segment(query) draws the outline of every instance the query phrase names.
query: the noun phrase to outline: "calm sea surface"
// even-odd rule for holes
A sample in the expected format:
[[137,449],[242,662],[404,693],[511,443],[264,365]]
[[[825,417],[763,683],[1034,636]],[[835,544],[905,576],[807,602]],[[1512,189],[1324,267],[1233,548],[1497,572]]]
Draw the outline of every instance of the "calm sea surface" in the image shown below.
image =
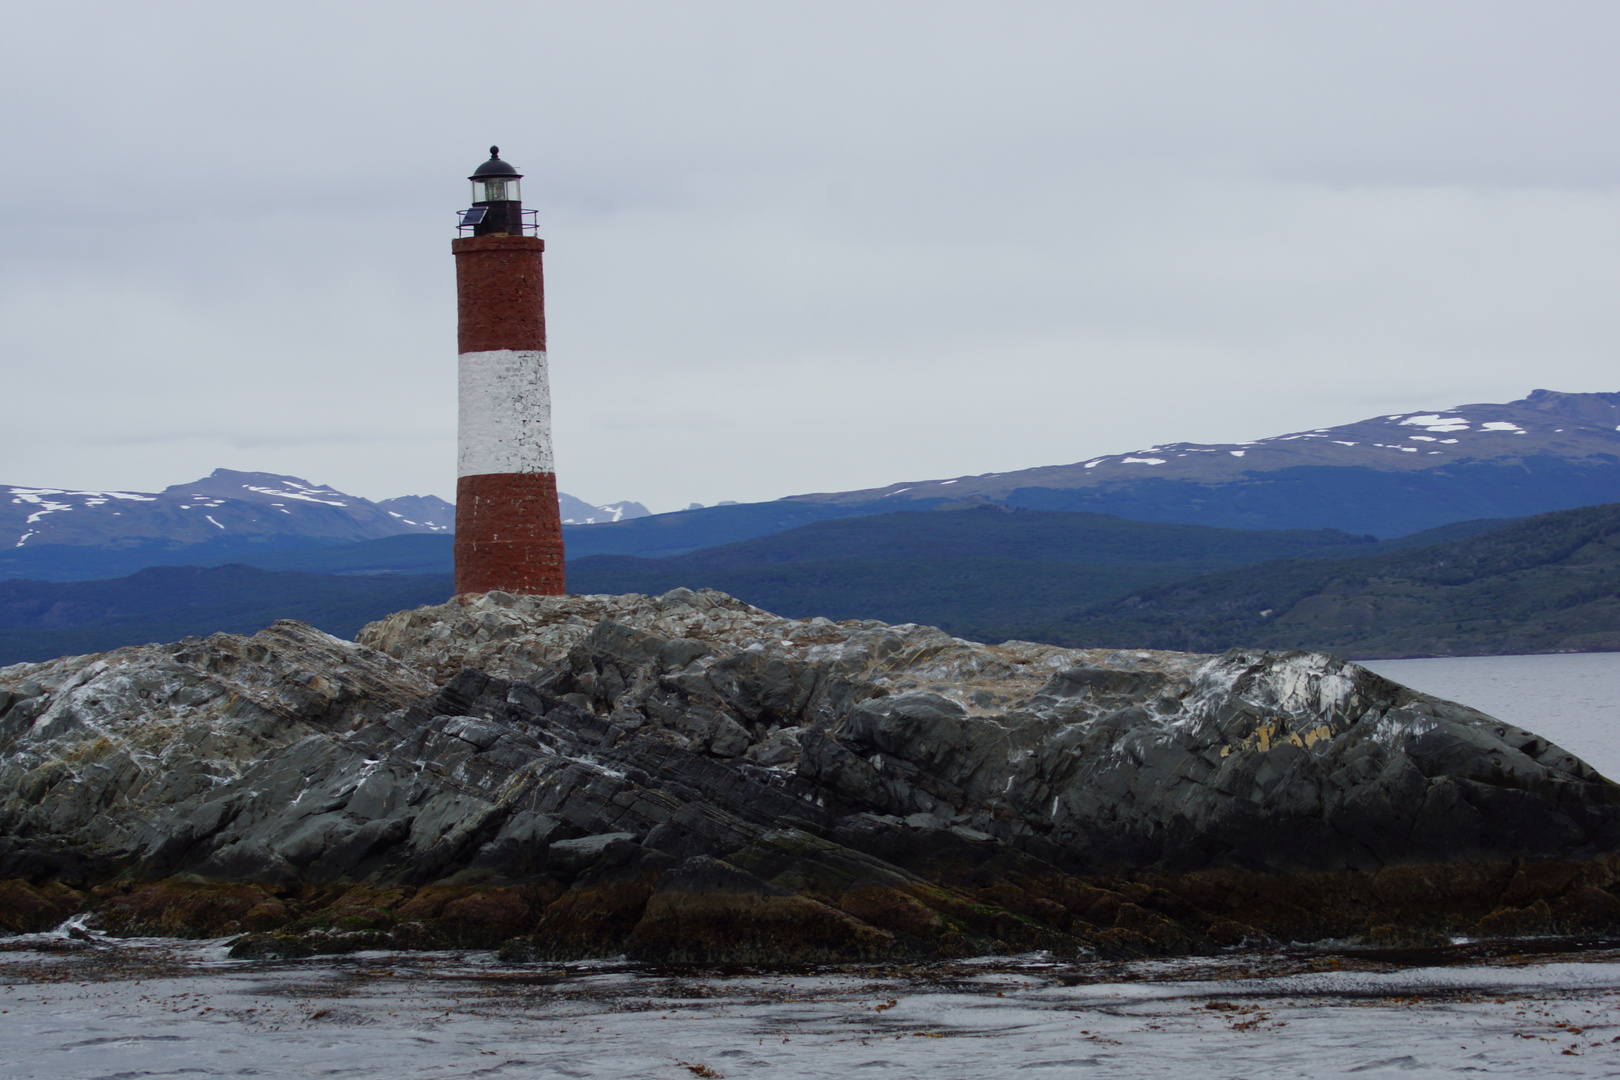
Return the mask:
[[642,969],[621,963],[506,966],[487,953],[369,954],[291,962],[229,961],[222,942],[70,940],[58,934],[0,940],[0,1078],[7,1080],[104,1080],[322,1077],[328,1080],[550,1080],[690,1080],[694,1077],[772,1080],[986,1080],[1156,1077],[1207,1080],[1355,1077],[1611,1077],[1620,1075],[1620,956],[1611,950],[1549,956],[1528,950],[1494,962],[1452,954],[1453,963],[1404,965],[1378,956],[1289,950],[1122,964],[1063,962],[1040,956],[774,973]]
[[1620,652],[1539,655],[1362,661],[1369,670],[1423,692],[1461,703],[1539,734],[1588,762],[1606,776],[1620,781]]

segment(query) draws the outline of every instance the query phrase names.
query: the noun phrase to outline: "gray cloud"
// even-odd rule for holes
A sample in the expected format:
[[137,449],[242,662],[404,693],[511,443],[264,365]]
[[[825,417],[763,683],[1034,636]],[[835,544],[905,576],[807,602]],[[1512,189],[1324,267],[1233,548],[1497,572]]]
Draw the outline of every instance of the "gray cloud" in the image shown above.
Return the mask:
[[589,499],[636,497],[657,509],[1071,461],[1173,439],[1233,440],[1350,420],[1374,411],[1518,397],[1533,387],[1612,391],[1620,318],[1611,299],[1620,264],[1619,11],[1608,4],[692,4],[12,5],[0,26],[0,85],[9,113],[0,153],[0,351],[8,402],[0,443],[5,481],[152,488],[223,466],[291,472],[373,497],[454,490],[454,317],[450,215],[466,199],[464,177],[493,141],[526,171],[525,194],[544,221],[559,475],[564,488]]

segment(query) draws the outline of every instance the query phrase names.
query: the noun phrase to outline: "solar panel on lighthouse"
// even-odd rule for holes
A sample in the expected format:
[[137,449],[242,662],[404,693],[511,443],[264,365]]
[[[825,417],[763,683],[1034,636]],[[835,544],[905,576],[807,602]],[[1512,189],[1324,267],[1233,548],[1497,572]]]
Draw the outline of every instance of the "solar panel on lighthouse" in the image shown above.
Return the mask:
[[476,206],[461,212],[461,225],[470,226],[482,223],[488,211],[488,207]]

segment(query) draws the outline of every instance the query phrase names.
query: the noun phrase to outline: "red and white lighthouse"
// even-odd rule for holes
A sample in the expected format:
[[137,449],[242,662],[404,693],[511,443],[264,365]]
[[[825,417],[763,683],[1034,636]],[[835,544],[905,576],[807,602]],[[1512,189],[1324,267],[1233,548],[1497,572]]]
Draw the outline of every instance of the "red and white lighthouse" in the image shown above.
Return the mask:
[[552,449],[542,266],[543,240],[533,235],[532,214],[522,209],[519,173],[491,147],[491,157],[472,173],[473,207],[462,214],[462,236],[452,242],[457,277],[459,370],[458,473],[454,551],[456,593],[478,593],[499,590],[523,594],[564,594],[564,554]]

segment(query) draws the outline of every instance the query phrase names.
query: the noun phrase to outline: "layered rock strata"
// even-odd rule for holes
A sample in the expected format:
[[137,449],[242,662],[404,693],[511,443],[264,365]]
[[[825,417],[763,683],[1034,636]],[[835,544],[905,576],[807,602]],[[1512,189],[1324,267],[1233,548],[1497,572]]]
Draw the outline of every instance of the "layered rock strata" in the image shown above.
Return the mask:
[[240,955],[398,946],[501,945],[509,958],[621,955],[661,961],[783,963],[1033,950],[1120,955],[1204,949],[1273,937],[1421,941],[1440,933],[1513,934],[1606,929],[1620,913],[1620,789],[1556,745],[1468,708],[1421,695],[1330,656],[1235,651],[1219,656],[967,643],[925,626],[782,619],[715,592],[658,596],[517,597],[493,592],[389,617],[348,643],[288,621],[247,639],[226,635],[0,670],[0,926],[30,930],[84,908],[115,932],[240,933]]

